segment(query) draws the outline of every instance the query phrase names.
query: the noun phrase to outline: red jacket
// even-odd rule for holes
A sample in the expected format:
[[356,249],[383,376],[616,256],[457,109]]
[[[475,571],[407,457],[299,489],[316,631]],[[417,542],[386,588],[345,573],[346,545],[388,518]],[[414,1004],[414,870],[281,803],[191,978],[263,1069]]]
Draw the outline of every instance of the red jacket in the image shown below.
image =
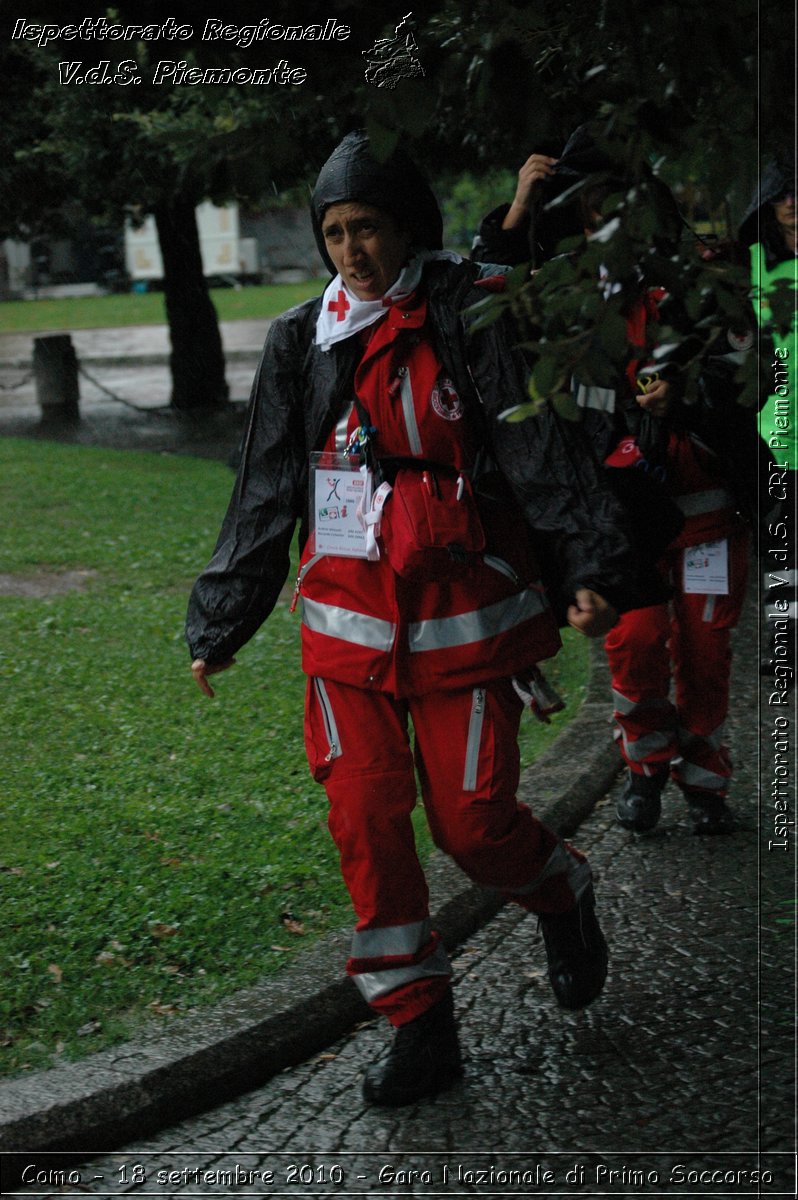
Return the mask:
[[[487,542],[484,555],[454,579],[412,583],[395,574],[384,552],[378,561],[316,553],[312,535],[302,554],[298,584],[302,605],[302,663],[305,673],[403,696],[471,686],[489,679],[511,676],[556,653],[560,646],[559,632],[538,577],[526,528],[517,511],[498,500],[479,501]],[[446,378],[424,331],[427,304],[413,297],[394,306],[373,330],[355,376],[356,392],[376,431],[377,456],[394,456],[469,472],[474,465],[479,439],[478,431],[470,425],[454,381]],[[326,449],[341,449],[360,419],[354,407],[345,428],[340,425],[330,436]]]

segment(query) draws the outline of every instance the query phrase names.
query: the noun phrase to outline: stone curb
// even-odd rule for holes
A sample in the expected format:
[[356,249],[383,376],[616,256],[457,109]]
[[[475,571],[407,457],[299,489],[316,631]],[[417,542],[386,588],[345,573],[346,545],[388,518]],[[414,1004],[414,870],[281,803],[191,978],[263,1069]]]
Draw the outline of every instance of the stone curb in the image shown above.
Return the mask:
[[[372,1014],[340,967],[348,952],[350,931],[343,930],[327,935],[275,979],[244,990],[207,1010],[186,1016],[166,1029],[73,1063],[0,1084],[0,1149],[6,1157],[6,1170],[13,1175],[16,1156],[31,1152],[85,1156],[107,1150],[161,1129],[258,1086],[278,1072],[307,1059],[350,1031],[358,1021],[369,1019]],[[622,762],[610,735],[609,680],[601,643],[591,644],[591,672],[585,700],[576,717],[522,779],[519,796],[562,835],[570,835],[612,784]],[[503,903],[499,896],[465,883],[465,876],[444,855],[437,855],[427,869],[435,924],[449,950],[466,939],[495,915]]]

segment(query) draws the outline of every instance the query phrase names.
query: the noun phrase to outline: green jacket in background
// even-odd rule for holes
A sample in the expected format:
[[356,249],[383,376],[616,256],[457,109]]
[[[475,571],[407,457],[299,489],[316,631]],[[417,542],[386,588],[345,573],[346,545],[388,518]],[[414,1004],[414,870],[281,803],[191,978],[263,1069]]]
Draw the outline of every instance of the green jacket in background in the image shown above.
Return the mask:
[[798,471],[798,404],[795,399],[798,383],[798,313],[794,302],[790,329],[785,333],[781,332],[774,321],[769,298],[782,280],[794,289],[798,288],[798,259],[792,257],[767,268],[764,248],[760,242],[750,246],[752,279],[752,298],[759,327],[772,344],[772,352],[766,341],[761,348],[770,392],[759,414],[759,433],[770,451],[773,462]]

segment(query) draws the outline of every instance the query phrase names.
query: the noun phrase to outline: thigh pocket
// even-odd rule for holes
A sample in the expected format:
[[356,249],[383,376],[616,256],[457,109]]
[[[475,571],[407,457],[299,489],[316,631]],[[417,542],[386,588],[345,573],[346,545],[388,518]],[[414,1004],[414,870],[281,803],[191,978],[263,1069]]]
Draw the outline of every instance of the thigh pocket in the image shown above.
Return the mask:
[[308,682],[305,711],[305,733],[306,751],[312,775],[316,781],[321,782],[328,777],[334,761],[342,755],[340,735],[333,708],[325,682],[318,678],[311,678]]

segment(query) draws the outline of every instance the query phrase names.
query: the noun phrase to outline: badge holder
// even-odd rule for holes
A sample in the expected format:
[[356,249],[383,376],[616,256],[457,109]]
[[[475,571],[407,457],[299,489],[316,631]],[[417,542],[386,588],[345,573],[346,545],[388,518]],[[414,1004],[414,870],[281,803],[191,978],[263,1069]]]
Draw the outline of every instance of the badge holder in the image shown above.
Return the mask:
[[686,594],[719,595],[729,595],[728,539],[724,538],[696,545],[685,549],[683,559],[683,587]]
[[315,553],[367,559],[380,556],[370,553],[369,525],[366,514],[371,513],[373,496],[373,473],[359,454],[323,451],[310,454],[310,529],[315,535]]

